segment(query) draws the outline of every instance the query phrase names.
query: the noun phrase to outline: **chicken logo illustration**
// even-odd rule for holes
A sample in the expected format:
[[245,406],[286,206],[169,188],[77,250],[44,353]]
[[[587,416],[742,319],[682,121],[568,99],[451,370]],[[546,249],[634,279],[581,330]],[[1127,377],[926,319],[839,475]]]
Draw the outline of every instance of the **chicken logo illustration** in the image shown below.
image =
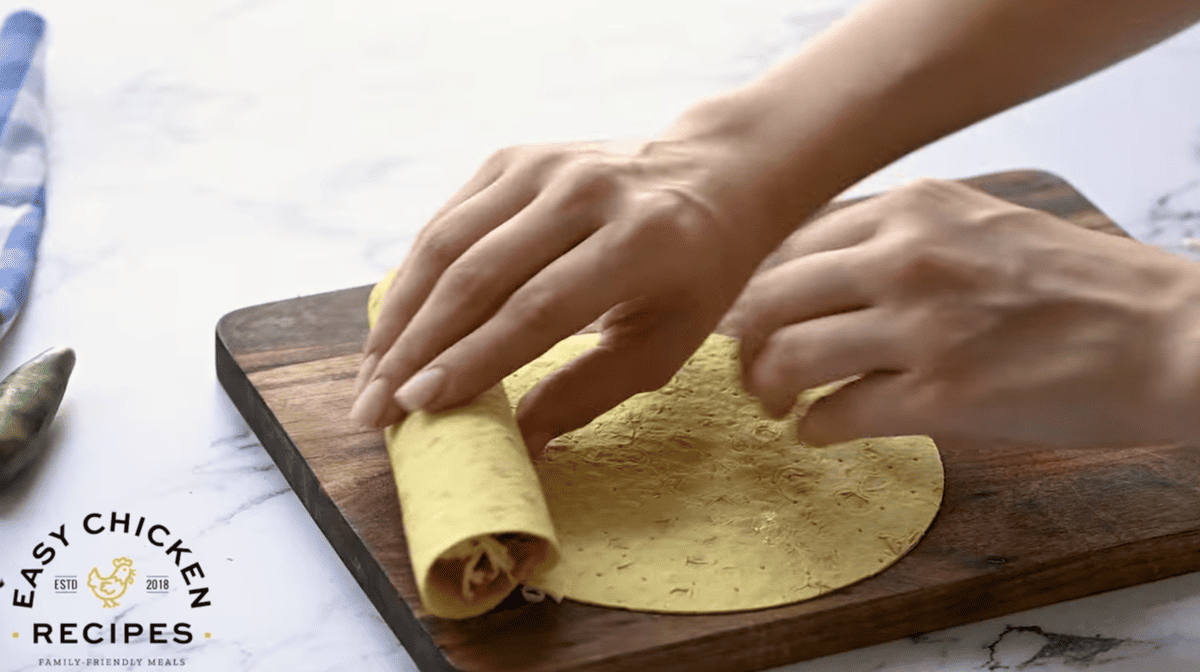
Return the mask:
[[101,576],[98,567],[93,567],[88,575],[87,584],[93,594],[102,601],[104,608],[114,608],[119,606],[118,599],[122,598],[135,579],[136,572],[133,567],[133,561],[126,557],[120,557],[112,560],[113,571],[107,576]]

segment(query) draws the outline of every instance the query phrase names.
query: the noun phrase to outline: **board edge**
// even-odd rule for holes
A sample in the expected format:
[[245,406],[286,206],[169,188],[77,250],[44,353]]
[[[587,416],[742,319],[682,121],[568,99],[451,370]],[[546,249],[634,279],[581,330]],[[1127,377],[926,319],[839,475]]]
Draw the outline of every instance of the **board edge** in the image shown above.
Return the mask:
[[[219,320],[215,335],[216,371],[218,380],[241,415],[301,501],[312,520],[421,672],[463,672],[452,665],[416,616],[390,583],[371,580],[362,558],[376,564],[376,575],[386,577],[387,573],[369,553],[361,539],[326,492],[306,461],[288,458],[288,448],[295,456],[300,453],[274,415],[226,345],[223,332],[225,320],[235,313],[255,308],[251,306],[228,314]],[[260,419],[255,405],[271,417]],[[330,515],[318,516],[317,511],[325,511]],[[422,636],[406,635],[419,632]]]

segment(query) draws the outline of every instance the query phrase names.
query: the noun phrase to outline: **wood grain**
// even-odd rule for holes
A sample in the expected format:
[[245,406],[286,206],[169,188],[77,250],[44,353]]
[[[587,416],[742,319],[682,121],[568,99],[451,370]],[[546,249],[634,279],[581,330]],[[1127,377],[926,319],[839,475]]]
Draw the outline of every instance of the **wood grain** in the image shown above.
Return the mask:
[[[1052,450],[1016,445],[974,444],[940,440],[946,471],[945,502],[926,536],[911,553],[879,575],[810,601],[783,607],[724,615],[661,615],[602,608],[572,602],[529,604],[512,597],[489,614],[462,622],[432,618],[420,607],[405,548],[400,512],[381,432],[360,432],[347,420],[351,391],[366,331],[366,286],[240,309],[222,318],[216,329],[217,373],[226,390],[372,602],[423,671],[516,672],[654,670],[695,672],[756,670],[939,629],[1200,569],[1200,459],[1193,448],[1165,447],[1112,451]],[[1020,171],[977,177],[965,181],[1010,201],[1048,211],[1086,227],[1119,235],[1123,232],[1060,178],[1037,171]]]

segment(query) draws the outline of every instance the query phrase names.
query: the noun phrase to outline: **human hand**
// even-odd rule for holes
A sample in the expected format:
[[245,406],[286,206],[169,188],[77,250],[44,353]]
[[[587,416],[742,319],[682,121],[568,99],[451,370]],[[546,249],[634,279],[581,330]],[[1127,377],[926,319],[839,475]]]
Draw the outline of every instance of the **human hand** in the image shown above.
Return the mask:
[[385,427],[418,407],[435,412],[467,402],[563,338],[600,319],[601,344],[531,390],[519,407],[518,420],[531,450],[536,453],[551,437],[583,425],[636,392],[660,388],[699,345],[736,297],[760,259],[825,198],[813,199],[807,212],[763,207],[760,192],[769,181],[756,174],[755,152],[712,133],[700,142],[586,143],[516,147],[496,153],[422,231],[384,299],[379,319],[368,338],[351,416],[363,424]]
[[[963,12],[959,2],[869,2],[756,81],[689,109],[659,142],[624,147],[598,143],[517,148],[496,153],[424,229],[385,299],[380,319],[368,338],[351,416],[362,424],[380,426],[399,421],[405,409],[442,410],[469,400],[565,336],[601,317],[602,345],[532,390],[517,414],[529,447],[537,452],[545,438],[581,425],[635,392],[660,386],[701,342],[760,259],[811,213],[856,180],[928,142],[1103,67],[1179,30],[1200,16],[1196,2],[1107,3],[1103,11],[1079,13],[1076,3],[981,2]],[[1066,24],[1080,39],[1060,39]]]
[[725,325],[742,338],[744,383],[774,416],[788,412],[801,390],[854,376],[859,377],[812,405],[801,421],[800,436],[817,445],[870,436],[917,434],[1035,442],[1066,447],[1130,446],[1196,440],[1200,390],[1200,266],[1135,241],[1080,228],[1043,212],[1021,208],[957,183],[923,180],[910,186],[830,214],[811,223],[788,241],[789,260],[755,277],[732,308]]

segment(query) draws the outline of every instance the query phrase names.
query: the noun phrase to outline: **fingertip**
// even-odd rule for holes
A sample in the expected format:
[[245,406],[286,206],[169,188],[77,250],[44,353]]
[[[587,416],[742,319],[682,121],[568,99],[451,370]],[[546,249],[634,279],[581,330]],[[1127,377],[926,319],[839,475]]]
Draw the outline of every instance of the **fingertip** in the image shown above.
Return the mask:
[[905,397],[899,388],[900,374],[876,372],[862,376],[839,387],[834,391],[813,401],[799,419],[798,436],[806,443],[813,446],[825,446],[871,436],[890,436],[906,434],[910,424],[902,419],[903,413],[898,414],[898,408],[905,404]]
[[743,371],[743,385],[747,393],[758,399],[764,411],[771,417],[775,419],[780,419],[789,413],[796,403],[797,395],[786,380],[782,380],[775,372],[760,359]]
[[356,400],[361,394],[368,381],[371,380],[380,360],[380,356],[378,352],[369,352],[364,357],[354,382],[352,394]]
[[850,383],[835,392],[819,398],[812,402],[798,420],[797,432],[802,441],[813,447],[822,447],[846,441],[851,439],[854,428],[852,403],[861,399],[853,398],[854,383]]
[[547,418],[545,410],[540,407],[538,401],[539,397],[538,390],[544,386],[540,383],[523,396],[517,405],[516,419],[519,426],[527,449],[532,459],[536,460],[542,457],[548,444],[556,436],[562,433],[553,431],[548,423],[553,418]]
[[743,389],[749,392],[755,385],[754,369],[762,349],[762,340],[753,337],[743,331],[737,335],[738,343],[738,353],[740,368],[741,382]]
[[759,403],[764,413],[773,419],[778,420],[786,416],[790,411],[793,406],[772,398],[758,396]]
[[799,438],[805,445],[815,448],[823,448],[838,442],[837,438],[833,437],[816,423],[812,422],[811,413],[811,407],[810,411],[798,420],[797,434]]
[[389,404],[384,410],[377,421],[377,427],[380,428],[388,427],[402,421],[407,415],[403,409],[393,404]]
[[535,461],[545,454],[547,446],[557,437],[585,425],[615,404],[606,401],[586,400],[585,393],[575,386],[583,382],[570,375],[565,375],[571,365],[548,376],[527,392],[517,405],[516,418],[531,456]]
[[388,381],[384,378],[377,378],[369,384],[356,399],[349,413],[349,418],[363,427],[378,427],[378,421],[389,401],[387,390]]
[[544,455],[545,449],[548,443],[552,440],[553,436],[547,432],[538,431],[530,434],[524,439],[527,450],[532,460],[537,461]]

